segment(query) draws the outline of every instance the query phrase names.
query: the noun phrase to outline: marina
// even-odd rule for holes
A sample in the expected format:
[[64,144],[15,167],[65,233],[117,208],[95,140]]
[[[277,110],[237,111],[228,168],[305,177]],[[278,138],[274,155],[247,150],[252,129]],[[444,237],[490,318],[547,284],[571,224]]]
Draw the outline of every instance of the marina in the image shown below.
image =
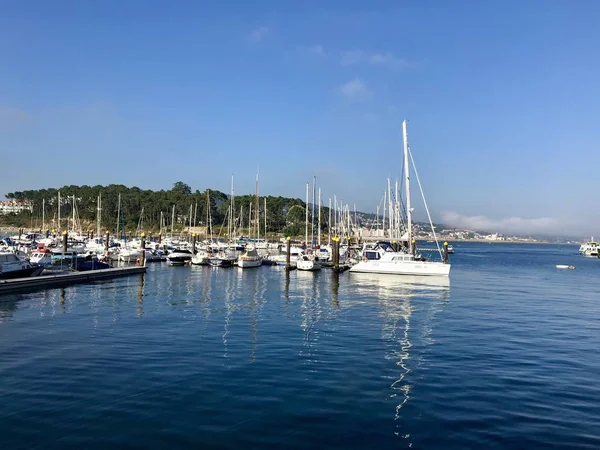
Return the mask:
[[127,449],[353,450],[422,449],[600,449],[600,212],[594,206],[600,156],[597,149],[600,64],[594,56],[600,37],[600,3],[534,2],[384,2],[109,2],[9,2],[2,10],[3,56],[0,143],[3,153],[0,202],[0,450]]

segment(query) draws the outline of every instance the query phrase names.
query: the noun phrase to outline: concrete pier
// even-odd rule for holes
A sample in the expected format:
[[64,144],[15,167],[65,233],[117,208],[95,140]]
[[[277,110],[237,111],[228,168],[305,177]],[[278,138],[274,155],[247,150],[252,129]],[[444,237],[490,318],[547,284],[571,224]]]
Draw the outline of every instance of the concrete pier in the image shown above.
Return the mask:
[[6,280],[0,280],[0,301],[2,295],[15,292],[40,290],[68,286],[68,285],[85,283],[144,273],[146,272],[146,267],[132,266],[87,271],[62,274],[12,279]]

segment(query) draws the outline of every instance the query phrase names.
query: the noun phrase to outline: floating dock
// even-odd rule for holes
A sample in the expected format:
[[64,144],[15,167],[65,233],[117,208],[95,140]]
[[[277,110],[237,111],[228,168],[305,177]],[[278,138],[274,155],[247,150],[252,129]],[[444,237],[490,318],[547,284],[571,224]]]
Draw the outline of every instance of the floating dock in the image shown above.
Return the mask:
[[53,275],[44,275],[33,277],[0,280],[0,295],[14,293],[12,292],[39,290],[68,286],[69,285],[85,283],[144,273],[146,272],[146,266],[132,266],[130,267],[122,267],[94,270]]

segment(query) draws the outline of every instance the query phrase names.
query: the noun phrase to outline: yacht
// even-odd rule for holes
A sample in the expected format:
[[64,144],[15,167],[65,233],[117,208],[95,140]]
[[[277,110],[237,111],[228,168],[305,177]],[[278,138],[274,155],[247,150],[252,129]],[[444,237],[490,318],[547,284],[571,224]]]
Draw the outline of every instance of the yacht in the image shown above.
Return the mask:
[[[371,273],[401,275],[449,276],[450,266],[445,258],[440,255],[441,262],[427,261],[415,254],[415,243],[412,232],[412,214],[410,188],[410,162],[414,163],[409,147],[407,133],[407,123],[405,119],[402,124],[404,155],[404,184],[406,191],[406,198],[404,203],[406,219],[406,231],[397,241],[402,242],[400,246],[393,246],[388,242],[380,242],[374,248],[363,251],[362,259],[350,268],[350,272]],[[415,168],[416,178],[420,188],[420,182]],[[438,238],[434,235],[436,242]],[[427,205],[424,201],[426,210]],[[399,235],[399,227],[397,231]]]
[[296,266],[297,270],[310,271],[316,271],[321,270],[321,266],[319,262],[305,254],[304,254],[296,261]]
[[173,249],[167,256],[167,263],[171,265],[184,265],[190,263],[192,260],[193,255],[191,251],[186,249]]
[[43,266],[20,259],[14,252],[2,252],[0,255],[0,279],[4,279],[21,278],[40,275],[44,269]]
[[209,265],[210,254],[205,251],[201,250],[197,250],[195,254],[192,256],[191,263],[194,265]]
[[247,268],[258,267],[262,265],[262,257],[260,256],[255,248],[251,248],[242,254],[238,259],[238,267],[243,268]]
[[237,256],[231,253],[223,254],[209,258],[209,264],[214,267],[231,267],[235,264],[237,260]]
[[421,258],[413,256],[408,249],[397,251],[394,250],[392,244],[386,241],[380,241],[374,248],[368,249],[363,252],[363,260],[351,267],[350,272],[374,273],[404,275],[426,275],[449,276],[450,265],[439,262],[426,261]]

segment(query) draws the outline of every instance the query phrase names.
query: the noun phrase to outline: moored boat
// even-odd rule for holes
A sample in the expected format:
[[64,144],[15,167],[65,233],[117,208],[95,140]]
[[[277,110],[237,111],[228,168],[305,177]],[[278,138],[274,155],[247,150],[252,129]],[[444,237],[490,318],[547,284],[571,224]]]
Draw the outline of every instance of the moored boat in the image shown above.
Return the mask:
[[14,252],[2,252],[0,255],[0,279],[24,278],[31,276],[36,276],[42,273],[43,269],[43,266],[20,259]]
[[307,255],[303,255],[296,261],[296,266],[297,270],[308,271],[316,271],[321,270],[322,266],[315,259],[311,258]]
[[238,267],[243,268],[249,268],[258,267],[262,265],[262,257],[260,256],[255,248],[251,248],[238,258]]
[[167,263],[171,265],[184,265],[190,263],[193,255],[191,251],[186,249],[176,249],[172,251],[167,255]]
[[[425,260],[416,254],[416,243],[413,239],[412,228],[412,214],[410,188],[410,163],[412,159],[408,143],[407,130],[406,119],[403,123],[404,165],[404,183],[406,191],[405,203],[403,204],[406,217],[405,231],[395,245],[388,242],[380,242],[373,248],[363,250],[362,259],[350,268],[350,272],[371,273],[405,275],[449,276],[451,266],[447,262],[447,255],[439,262]],[[437,238],[434,230],[434,238],[437,244]],[[419,181],[418,175],[415,170],[417,181]],[[430,219],[430,224],[433,230],[433,225]],[[400,229],[398,227],[397,232],[399,236]]]

